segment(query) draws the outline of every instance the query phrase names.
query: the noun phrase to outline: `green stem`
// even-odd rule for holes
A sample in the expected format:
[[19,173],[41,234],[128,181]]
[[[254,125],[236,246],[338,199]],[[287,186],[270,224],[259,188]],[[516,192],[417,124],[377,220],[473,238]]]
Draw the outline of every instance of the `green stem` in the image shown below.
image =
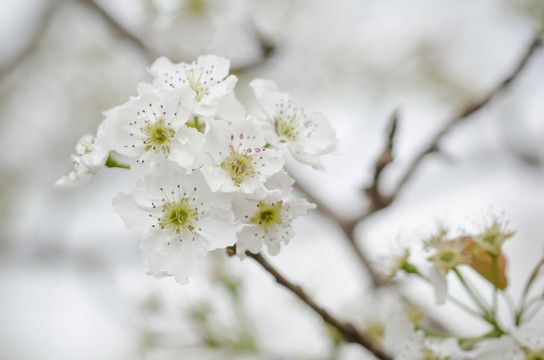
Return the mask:
[[105,166],[111,168],[115,168],[130,169],[130,165],[122,163],[117,162],[116,160],[112,158],[111,154],[110,154],[105,164]]
[[530,306],[526,302],[527,297],[530,290],[540,271],[542,266],[544,266],[544,256],[536,265],[528,279],[521,296],[519,304],[519,309],[516,315],[516,325],[519,326],[523,314],[526,308]]
[[463,286],[477,307],[479,307],[486,319],[489,315],[489,311],[488,307],[482,297],[476,290],[472,288],[462,275],[457,268],[454,267],[452,270],[456,275]]
[[224,287],[228,294],[239,326],[239,346],[247,351],[256,353],[258,349],[254,338],[252,335],[254,332],[250,319],[245,311],[242,298],[240,295],[241,284],[238,280],[225,277],[220,277],[219,280],[220,284]]
[[490,253],[487,253],[491,256],[492,260],[492,273],[493,293],[493,308],[492,310],[494,315],[495,318],[497,313],[498,314],[498,264],[498,256],[494,254]]
[[447,295],[447,299],[458,307],[471,315],[478,318],[483,318],[485,321],[485,319],[482,314],[480,314],[463,303],[459,300],[450,295]]
[[464,350],[468,350],[474,346],[477,343],[485,339],[490,338],[497,338],[504,334],[502,330],[494,328],[494,329],[487,333],[483,335],[477,337],[463,338],[459,338],[459,343],[460,347]]
[[[452,303],[457,306],[462,310],[477,318],[483,318],[483,316],[472,309],[459,300],[448,294],[447,299]],[[419,277],[428,283],[430,283],[429,279],[428,279],[420,273],[416,266],[407,262],[406,261],[402,268],[409,274],[413,274]]]
[[511,319],[516,320],[517,320],[516,315],[516,307],[514,301],[508,292],[502,291],[501,294],[503,295],[504,299],[508,306],[510,313]]
[[194,116],[194,126],[198,132],[199,131],[200,131],[199,123],[199,119],[198,116]]
[[544,301],[541,300],[543,300],[541,296],[540,298],[540,303],[535,302],[533,303],[537,303],[536,307],[525,317],[527,317],[526,322],[528,322],[541,310],[544,305]]
[[420,325],[415,324],[415,329],[418,330],[422,330],[424,333],[426,337],[445,339],[449,338],[454,337],[454,335],[446,333],[439,332],[431,330],[430,330]]
[[538,309],[544,305],[544,295],[539,295],[532,298],[524,303],[524,307],[517,313],[516,318],[516,326],[520,325],[523,319],[523,317],[532,306],[540,302],[542,303],[537,306],[537,308],[536,312],[533,311],[528,317],[527,321],[533,317],[540,309]]

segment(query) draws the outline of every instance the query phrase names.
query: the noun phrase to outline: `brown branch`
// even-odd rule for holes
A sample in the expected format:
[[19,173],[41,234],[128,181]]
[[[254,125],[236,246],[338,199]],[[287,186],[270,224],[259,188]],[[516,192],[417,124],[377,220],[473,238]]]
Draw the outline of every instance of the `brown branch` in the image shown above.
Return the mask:
[[157,57],[157,54],[151,49],[138,37],[129,31],[123,26],[114,18],[106,11],[93,0],[80,0],[82,4],[83,4],[102,17],[105,21],[116,34],[119,37],[127,41],[133,45],[141,51],[146,57],[150,62]]
[[424,158],[429,154],[438,151],[440,140],[454,127],[484,107],[501,92],[505,90],[512,81],[514,81],[521,72],[526,66],[529,60],[537,48],[542,44],[541,36],[538,32],[534,37],[512,73],[500,83],[484,97],[478,101],[469,104],[458,114],[447,121],[445,125],[432,139],[425,149],[417,155],[409,166],[394,190],[390,196],[393,200],[397,196],[414,173]]
[[384,148],[381,154],[376,161],[374,167],[374,172],[373,181],[371,185],[365,188],[365,193],[370,199],[371,203],[370,203],[368,212],[374,212],[388,206],[393,200],[392,196],[384,196],[379,187],[380,180],[382,172],[389,164],[393,162],[393,143],[396,132],[398,120],[398,113],[396,110],[392,115],[388,125],[387,140]]
[[260,254],[254,254],[246,250],[246,255],[252,258],[257,262],[268,272],[275,278],[276,282],[283,286],[293,293],[301,300],[313,309],[324,321],[338,330],[347,342],[356,343],[361,345],[374,354],[378,359],[387,360],[392,360],[392,357],[387,354],[373,341],[366,335],[358,332],[352,324],[340,321],[334,317],[324,309],[315,303],[312,298],[309,297],[300,286],[293,284],[282,275]]
[[[160,54],[158,54],[136,35],[129,31],[97,3],[93,0],[79,0],[84,4],[101,16],[119,37],[126,40],[140,50],[149,61],[156,59]],[[239,72],[251,70],[253,68],[260,65],[270,58],[274,54],[276,47],[270,40],[266,40],[261,34],[259,34],[256,27],[254,27],[261,49],[263,55],[261,60],[243,67],[230,70]]]
[[408,167],[405,173],[391,194],[384,196],[379,187],[379,183],[384,168],[393,161],[392,154],[393,144],[398,122],[398,116],[395,112],[391,118],[385,149],[375,163],[373,184],[365,190],[371,201],[366,211],[356,218],[347,220],[342,218],[328,206],[314,196],[311,192],[297,181],[295,187],[306,196],[308,200],[316,204],[318,210],[338,224],[344,232],[347,240],[360,261],[367,270],[375,287],[387,282],[375,272],[356,240],[354,232],[356,225],[374,213],[388,206],[393,202],[404,187],[426,155],[438,151],[438,145],[441,139],[455,126],[488,104],[494,97],[505,89],[522,71],[535,51],[541,44],[540,35],[536,34],[513,72],[493,89],[489,94],[480,100],[468,105],[456,116],[452,117],[434,137],[426,148],[420,153],[416,157]]
[[54,16],[61,2],[59,1],[50,1],[45,5],[46,7],[35,28],[31,37],[23,50],[14,57],[6,64],[0,68],[0,79],[4,78],[8,74],[14,71],[19,66],[31,55],[37,50],[42,39],[45,34],[51,20]]
[[300,181],[296,181],[294,186],[296,190],[302,193],[307,200],[315,204],[316,204],[318,211],[339,225],[344,234],[347,241],[357,258],[369,275],[372,287],[380,286],[385,280],[375,271],[370,262],[357,243],[355,233],[355,227],[358,222],[359,221],[354,219],[348,220],[341,217],[333,210],[317,197],[313,195],[311,191],[306,188]]
[[357,224],[365,216],[387,206],[392,202],[393,198],[384,196],[379,189],[379,181],[383,171],[393,160],[393,143],[397,129],[398,119],[398,113],[396,110],[392,115],[387,128],[387,139],[383,150],[375,163],[375,169],[373,179],[373,183],[364,190],[370,198],[371,202],[367,211],[362,216],[348,220],[342,218],[329,207],[317,198],[299,182],[295,182],[295,188],[304,194],[307,199],[317,205],[317,209],[323,214],[338,224],[344,232],[345,236],[353,251],[369,275],[373,287],[378,287],[387,281],[375,271],[369,260],[357,243],[354,231]]

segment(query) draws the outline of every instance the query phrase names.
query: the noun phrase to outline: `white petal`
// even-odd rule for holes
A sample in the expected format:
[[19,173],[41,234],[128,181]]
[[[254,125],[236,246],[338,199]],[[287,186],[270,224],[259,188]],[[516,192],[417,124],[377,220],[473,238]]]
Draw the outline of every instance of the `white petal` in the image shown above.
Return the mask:
[[249,251],[256,254],[259,253],[262,247],[262,241],[259,237],[255,232],[255,226],[247,226],[242,229],[238,234],[238,240],[236,244],[236,249],[237,255],[241,258],[245,258],[245,251]]
[[159,277],[166,275],[174,276],[177,282],[184,284],[188,282],[188,277],[199,275],[202,271],[202,266],[203,260],[207,254],[205,241],[201,239],[187,240],[174,239],[158,231],[154,231],[145,236],[140,246],[143,260],[148,266],[152,275]]
[[71,191],[80,189],[86,185],[92,176],[93,175],[84,170],[78,172],[72,171],[67,175],[63,176],[55,182],[54,187],[58,189],[63,190]]
[[448,287],[445,271],[437,265],[433,264],[430,270],[429,276],[429,280],[433,286],[435,291],[435,300],[437,305],[441,305],[445,303],[447,297]]

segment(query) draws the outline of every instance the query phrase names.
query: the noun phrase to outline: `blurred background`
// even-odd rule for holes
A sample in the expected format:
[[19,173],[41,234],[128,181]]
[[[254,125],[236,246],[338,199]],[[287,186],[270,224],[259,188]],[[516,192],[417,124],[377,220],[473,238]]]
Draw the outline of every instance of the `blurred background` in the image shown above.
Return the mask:
[[[374,162],[384,146],[386,126],[393,111],[399,110],[399,123],[394,148],[394,161],[383,174],[383,189],[391,190],[416,154],[421,151],[445,122],[471,101],[482,97],[512,72],[542,24],[543,0],[334,0],[55,0],[0,1],[0,8],[0,256],[0,360],[67,359],[360,359],[366,355],[355,345],[338,346],[321,320],[251,261],[211,254],[205,275],[182,287],[170,278],[158,280],[148,277],[139,253],[139,234],[128,231],[110,206],[112,197],[133,187],[131,176],[120,169],[102,169],[83,190],[69,193],[52,189],[54,181],[71,170],[70,155],[81,135],[95,132],[104,111],[135,96],[137,83],[151,79],[145,70],[157,56],[167,56],[173,61],[193,61],[198,55],[212,53],[228,57],[239,80],[236,90],[239,99],[250,104],[254,101],[247,85],[255,77],[271,78],[307,109],[325,113],[336,129],[340,143],[338,154],[324,158],[326,173],[290,164],[296,178],[339,215],[348,217],[368,204],[362,189],[372,182]],[[428,156],[391,206],[375,214],[357,228],[358,241],[374,261],[399,243],[417,244],[441,222],[456,230],[473,231],[495,214],[509,220],[517,235],[504,247],[508,261],[509,291],[516,300],[533,265],[544,255],[544,51],[538,48],[519,77],[487,106],[456,127],[440,143],[442,152]],[[357,324],[377,310],[369,290],[369,279],[334,222],[316,211],[295,223],[297,235],[271,262],[334,313]],[[474,335],[485,331],[485,326],[450,307],[435,307],[431,288],[405,280],[403,291],[410,299],[441,319],[455,333]]]

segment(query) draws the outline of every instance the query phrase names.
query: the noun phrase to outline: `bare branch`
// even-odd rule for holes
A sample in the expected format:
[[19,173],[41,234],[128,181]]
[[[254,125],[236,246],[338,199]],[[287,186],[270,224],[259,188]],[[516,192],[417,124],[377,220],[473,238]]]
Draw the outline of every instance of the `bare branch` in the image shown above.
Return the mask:
[[311,191],[306,188],[300,181],[296,181],[294,186],[298,191],[302,193],[307,200],[317,205],[317,210],[337,224],[342,230],[348,243],[359,261],[369,275],[372,287],[376,287],[383,283],[384,279],[378,275],[361,249],[357,242],[354,231],[359,219],[345,219],[343,218],[318,198],[313,195]]
[[340,321],[334,317],[324,309],[315,303],[304,291],[301,287],[292,283],[282,275],[260,254],[254,254],[246,250],[246,255],[252,258],[256,261],[268,272],[275,278],[276,282],[280,284],[289,290],[321,316],[324,321],[334,327],[341,333],[345,340],[352,343],[356,343],[361,345],[371,352],[379,359],[387,360],[391,360],[393,359],[374,343],[368,336],[357,331],[352,324]]
[[121,38],[127,41],[132,44],[142,52],[150,61],[156,58],[157,56],[143,41],[124,27],[106,11],[93,0],[79,0],[84,4],[103,18],[113,31]]
[[27,57],[34,53],[41,41],[48,27],[50,22],[61,3],[60,1],[50,1],[45,5],[46,7],[38,23],[35,27],[32,38],[27,43],[23,51],[13,58],[5,65],[0,68],[0,79],[4,78],[8,74],[15,70],[18,66],[22,64]]
[[[120,38],[125,40],[132,44],[142,52],[150,62],[162,54],[158,54],[149,46],[136,35],[129,31],[97,3],[93,0],[79,0],[84,4],[101,16]],[[255,30],[259,42],[263,56],[261,60],[243,67],[231,70],[240,72],[249,70],[264,63],[268,58],[272,56],[275,50],[275,45],[270,40],[266,40],[262,35],[258,33],[256,27]]]
[[373,181],[371,185],[365,188],[366,195],[370,198],[371,202],[369,206],[369,212],[374,212],[388,206],[393,200],[393,198],[389,196],[384,196],[379,187],[380,178],[383,171],[389,164],[393,162],[393,144],[398,122],[398,111],[395,111],[392,115],[388,125],[387,140],[384,148],[381,154],[375,162]]
[[411,177],[422,161],[428,154],[438,151],[440,140],[454,127],[488,104],[494,98],[500,93],[506,89],[511,82],[515,80],[525,67],[537,48],[542,44],[541,36],[538,32],[534,37],[512,73],[500,83],[484,97],[478,101],[469,104],[457,115],[451,118],[445,125],[433,138],[425,149],[417,155],[409,166],[396,187],[390,196],[394,199],[400,192]]
[[505,89],[522,71],[537,48],[541,45],[540,34],[536,34],[513,72],[493,89],[489,94],[480,100],[466,106],[459,114],[448,121],[445,125],[435,136],[424,150],[418,154],[409,166],[391,195],[384,195],[379,188],[379,182],[384,168],[393,161],[392,149],[398,122],[398,113],[394,113],[390,121],[388,136],[384,150],[376,161],[373,182],[365,191],[372,201],[366,211],[356,218],[348,220],[341,217],[325,204],[314,196],[311,192],[298,182],[294,186],[311,201],[317,204],[318,210],[335,222],[342,228],[350,245],[360,261],[368,271],[374,286],[379,286],[387,282],[374,271],[369,261],[356,241],[354,231],[356,225],[374,213],[388,206],[393,202],[420,164],[425,156],[438,151],[438,145],[441,139],[456,125],[488,104],[494,97]]

